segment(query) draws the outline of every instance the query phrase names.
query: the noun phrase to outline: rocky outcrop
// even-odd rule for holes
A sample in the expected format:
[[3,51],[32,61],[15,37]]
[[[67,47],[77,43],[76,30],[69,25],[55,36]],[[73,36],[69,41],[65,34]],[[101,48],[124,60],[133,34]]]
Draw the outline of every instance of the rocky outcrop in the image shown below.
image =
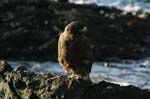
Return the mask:
[[81,79],[78,80],[65,77],[67,76],[53,74],[49,73],[50,74],[37,74],[26,69],[25,67],[21,66],[17,67],[13,69],[11,67],[7,62],[1,61],[0,64],[0,78],[1,76],[0,83],[0,98],[3,99],[150,99],[150,92],[141,89],[130,85],[128,86],[122,86],[108,82],[104,81],[102,81],[98,83],[94,83],[90,81],[86,81]]
[[115,8],[99,7],[94,4],[88,5],[78,5],[66,3],[57,2],[52,2],[53,0],[2,0],[5,1],[0,4],[0,59],[14,59],[37,60],[57,60],[57,42],[60,31],[61,33],[67,23],[73,20],[78,20],[82,22],[87,26],[89,30],[89,34],[87,34],[91,39],[94,46],[93,52],[94,60],[101,60],[101,59],[114,57],[121,58],[138,58],[150,55],[150,49],[149,45],[150,41],[150,33],[149,35],[150,27],[150,15],[146,13],[141,12],[135,13],[127,13],[122,11]]

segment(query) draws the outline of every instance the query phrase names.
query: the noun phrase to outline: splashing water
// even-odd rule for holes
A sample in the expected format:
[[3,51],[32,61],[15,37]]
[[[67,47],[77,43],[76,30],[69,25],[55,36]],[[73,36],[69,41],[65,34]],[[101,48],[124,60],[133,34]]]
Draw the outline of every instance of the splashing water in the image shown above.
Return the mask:
[[123,10],[128,11],[137,11],[142,10],[146,12],[150,12],[150,0],[68,0],[72,3],[81,4],[88,4],[93,3],[98,5],[99,6],[105,6],[116,7]]
[[[150,58],[144,58],[146,59],[136,60],[126,60],[119,62],[95,62],[93,65],[92,71],[90,75],[92,79],[94,82],[98,82],[102,80],[105,80],[121,84],[122,85],[127,85],[129,84],[137,86],[144,89],[150,89],[150,76],[149,78],[150,72]],[[59,63],[50,62],[46,62],[24,61],[9,61],[9,62],[13,67],[15,66],[19,66],[21,65],[27,67],[28,69],[37,73],[57,73],[65,75],[62,69],[58,64]]]

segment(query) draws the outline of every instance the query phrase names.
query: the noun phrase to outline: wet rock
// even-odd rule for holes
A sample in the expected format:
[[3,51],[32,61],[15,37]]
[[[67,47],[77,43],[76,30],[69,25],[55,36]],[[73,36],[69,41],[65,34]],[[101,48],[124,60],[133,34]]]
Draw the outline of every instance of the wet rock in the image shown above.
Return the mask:
[[25,66],[19,65],[21,66],[15,66],[17,67],[13,70],[16,72],[21,74],[21,76],[32,76],[36,74],[33,72],[31,72],[28,70],[27,69]]
[[22,90],[26,88],[26,83],[23,81],[20,80],[16,81],[15,85],[14,85],[16,89],[21,89]]
[[[130,85],[128,86],[122,86],[108,82],[102,80],[102,81],[98,83],[94,83],[90,81],[86,81],[81,79],[76,80],[76,79],[69,78],[65,76],[60,75],[46,74],[36,74],[32,76],[23,75],[25,71],[32,72],[26,69],[24,71],[24,67],[21,69],[14,69],[9,72],[5,71],[6,75],[6,77],[4,79],[0,80],[0,98],[5,99],[53,99],[135,99],[150,99],[150,93],[148,90],[144,90]],[[1,73],[0,76],[2,75]]]
[[27,98],[28,99],[41,99],[43,98],[39,98],[36,94],[33,93],[35,92],[30,92]]
[[15,69],[15,71],[21,71],[22,72],[27,70],[28,69],[24,66],[17,66]]

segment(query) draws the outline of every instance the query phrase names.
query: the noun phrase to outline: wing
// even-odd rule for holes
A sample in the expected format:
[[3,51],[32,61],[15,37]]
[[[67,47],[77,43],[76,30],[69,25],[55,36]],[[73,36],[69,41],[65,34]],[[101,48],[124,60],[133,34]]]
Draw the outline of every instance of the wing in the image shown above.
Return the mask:
[[81,42],[81,44],[79,48],[81,49],[81,51],[79,55],[80,55],[79,59],[80,57],[80,62],[82,66],[83,64],[83,69],[85,69],[89,74],[91,72],[92,62],[93,64],[92,53],[92,49],[91,44],[89,40],[86,36],[83,36],[80,42]]
[[89,73],[91,72],[92,62],[93,64],[92,57],[92,48],[89,40],[86,36],[82,35],[81,35],[77,37],[76,37],[73,39],[71,45],[70,43],[66,43],[68,44],[70,48],[67,49],[69,49],[66,57],[67,61],[72,65],[72,67],[79,70],[79,69],[81,70],[83,69],[82,73],[84,71],[85,71]]
[[58,60],[60,64],[60,65],[65,66],[69,64],[70,64],[69,58],[71,57],[69,57],[71,50],[70,52],[71,41],[70,43],[71,38],[67,36],[63,33],[62,33],[59,38],[58,45]]

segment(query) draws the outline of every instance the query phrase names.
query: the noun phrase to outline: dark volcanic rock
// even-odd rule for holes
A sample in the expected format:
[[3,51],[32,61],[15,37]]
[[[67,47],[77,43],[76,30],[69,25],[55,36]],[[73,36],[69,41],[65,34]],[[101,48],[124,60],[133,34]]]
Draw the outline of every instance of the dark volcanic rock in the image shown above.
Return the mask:
[[[9,69],[5,71],[6,76],[5,78],[0,80],[0,98],[3,99],[150,99],[150,92],[141,89],[130,85],[131,86],[122,86],[108,82],[104,81],[102,81],[98,83],[92,83],[91,81],[87,81],[80,79],[79,80],[68,78],[65,76],[50,74],[36,74],[31,72],[23,67],[24,68],[18,67],[21,69],[15,69],[9,72],[6,72],[10,70]],[[28,73],[33,74],[33,75],[28,76]],[[9,65],[5,62],[4,61],[5,65]],[[0,64],[1,68],[3,64]],[[11,69],[10,65],[9,66]],[[1,73],[0,76],[2,75]]]
[[4,80],[7,72],[11,72],[12,69],[10,65],[8,64],[6,64],[8,63],[4,61],[0,61],[0,80]]
[[58,2],[49,2],[55,0],[2,0],[5,1],[0,4],[0,59],[15,59],[38,60],[44,60],[48,59],[55,60],[57,59],[57,42],[60,31],[61,33],[67,23],[73,20],[78,20],[84,23],[88,27],[89,31],[88,37],[89,35],[94,46],[95,46],[93,52],[94,60],[100,60],[104,58],[112,57],[123,58],[137,58],[150,55],[150,46],[149,48],[150,38],[149,32],[150,30],[150,14],[142,13],[138,15],[132,15],[132,13],[126,13],[120,10],[114,9],[116,8],[98,7],[94,4],[88,5],[78,5],[66,3],[59,3],[64,0],[58,0]]

